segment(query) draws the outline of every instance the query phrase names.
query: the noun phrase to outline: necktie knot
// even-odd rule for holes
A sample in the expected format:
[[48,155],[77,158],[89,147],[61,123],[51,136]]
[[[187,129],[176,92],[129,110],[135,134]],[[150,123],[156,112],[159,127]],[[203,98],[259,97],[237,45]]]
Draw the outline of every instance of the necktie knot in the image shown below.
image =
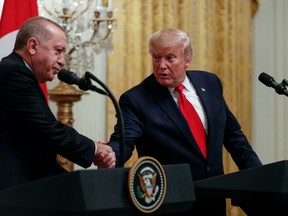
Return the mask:
[[185,88],[183,84],[181,84],[174,89],[180,93],[182,93],[184,88]]

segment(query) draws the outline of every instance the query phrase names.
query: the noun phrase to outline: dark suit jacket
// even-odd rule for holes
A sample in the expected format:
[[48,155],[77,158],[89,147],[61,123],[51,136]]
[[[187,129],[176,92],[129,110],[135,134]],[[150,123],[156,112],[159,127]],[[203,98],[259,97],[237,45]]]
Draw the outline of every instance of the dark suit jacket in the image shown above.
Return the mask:
[[[125,126],[125,155],[127,160],[130,157],[135,145],[139,156],[144,156],[148,155],[156,158],[162,164],[171,164],[186,163],[190,164],[193,180],[199,180],[223,174],[224,174],[222,156],[223,144],[228,151],[239,168],[242,169],[261,165],[259,158],[252,149],[247,139],[241,130],[240,126],[236,119],[227,106],[223,96],[222,85],[218,77],[214,74],[202,71],[191,71],[186,74],[194,86],[204,107],[208,122],[207,147],[207,161],[202,155],[190,131],[189,127],[167,88],[160,85],[156,80],[153,74],[151,75],[138,85],[121,95],[119,103],[123,114]],[[111,135],[110,144],[115,151],[119,162],[119,121],[115,127],[115,132]]]
[[0,189],[11,186],[45,177],[66,172],[56,161],[56,155],[57,153],[81,166],[86,167],[91,165],[95,151],[95,146],[93,141],[77,133],[76,130],[57,121],[46,102],[45,97],[34,75],[25,65],[21,57],[14,52],[0,62]]

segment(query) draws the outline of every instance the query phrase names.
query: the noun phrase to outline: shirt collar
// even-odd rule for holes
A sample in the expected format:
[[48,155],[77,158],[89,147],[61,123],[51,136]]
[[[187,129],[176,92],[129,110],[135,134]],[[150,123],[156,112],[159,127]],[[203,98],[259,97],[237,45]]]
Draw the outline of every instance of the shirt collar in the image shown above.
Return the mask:
[[182,84],[183,84],[186,90],[190,91],[194,90],[192,88],[192,85],[190,81],[186,75],[185,79]]
[[[184,84],[185,89],[188,91],[192,91],[193,89],[192,88],[192,84],[188,78],[187,76],[186,76],[182,84],[183,86]],[[169,88],[167,89],[171,92],[170,93],[174,92],[175,88]]]
[[30,69],[31,72],[34,72],[32,70],[24,59],[23,60],[24,64],[25,62],[26,67]]

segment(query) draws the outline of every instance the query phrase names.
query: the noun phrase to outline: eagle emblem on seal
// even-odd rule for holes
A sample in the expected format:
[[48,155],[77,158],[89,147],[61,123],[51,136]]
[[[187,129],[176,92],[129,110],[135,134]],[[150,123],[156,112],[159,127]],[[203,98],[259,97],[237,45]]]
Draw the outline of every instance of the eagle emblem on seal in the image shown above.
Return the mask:
[[138,175],[140,187],[141,187],[141,193],[139,193],[141,199],[144,199],[147,204],[148,204],[154,201],[156,196],[159,191],[159,187],[160,186],[156,185],[157,173],[150,167],[145,167],[136,175]]
[[165,197],[166,191],[166,176],[163,168],[159,162],[155,158],[147,156],[142,157],[138,158],[129,171],[128,180],[128,184],[129,194],[133,204],[140,211],[144,213],[151,213],[156,211],[162,204]]

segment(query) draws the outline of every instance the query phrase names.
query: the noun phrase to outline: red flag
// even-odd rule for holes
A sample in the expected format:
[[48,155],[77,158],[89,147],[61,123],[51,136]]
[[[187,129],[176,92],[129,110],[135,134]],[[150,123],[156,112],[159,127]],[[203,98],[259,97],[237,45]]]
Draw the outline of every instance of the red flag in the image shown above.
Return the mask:
[[[38,9],[37,0],[4,0],[4,2],[1,19],[0,24],[0,59],[8,55],[12,52],[17,33],[20,28],[25,21],[30,18],[38,15]],[[40,84],[45,96],[48,103],[48,95],[46,83]]]

